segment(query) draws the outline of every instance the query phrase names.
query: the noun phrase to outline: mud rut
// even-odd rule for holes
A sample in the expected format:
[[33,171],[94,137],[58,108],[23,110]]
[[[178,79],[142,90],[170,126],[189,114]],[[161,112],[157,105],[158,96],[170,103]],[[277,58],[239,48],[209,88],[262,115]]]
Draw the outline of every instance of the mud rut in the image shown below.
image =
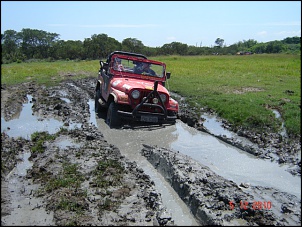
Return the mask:
[[[1,225],[65,225],[69,224],[78,225],[175,225],[174,221],[167,211],[162,202],[161,196],[156,190],[153,182],[140,166],[123,156],[117,147],[108,143],[102,132],[89,122],[90,113],[88,100],[94,99],[95,78],[74,81],[70,80],[63,83],[59,86],[49,88],[41,87],[29,83],[14,87],[1,87],[1,115],[7,122],[20,112],[23,102],[27,102],[27,94],[32,94],[33,112],[39,116],[41,121],[47,118],[55,118],[62,121],[62,126],[69,129],[59,131],[57,140],[44,142],[44,153],[32,153],[29,159],[33,164],[25,174],[18,172],[17,166],[24,157],[24,153],[29,153],[34,144],[30,140],[22,138],[11,138],[2,132],[1,158],[3,165],[1,171]],[[198,222],[203,225],[301,225],[301,198],[270,188],[264,188],[260,186],[238,185],[217,175],[208,168],[177,152],[154,146],[143,145],[142,153],[166,179],[187,205]],[[63,170],[66,163],[78,165],[79,176],[84,176],[79,188],[68,187],[60,187],[49,190],[43,190],[50,179],[58,179]],[[119,175],[118,182],[111,178],[117,171],[111,168],[106,168],[102,176],[108,183],[107,187],[101,187],[96,182],[95,170],[99,168],[98,164],[105,160],[115,160],[123,169],[123,174]],[[195,110],[188,110],[181,113],[179,118],[187,124],[198,128]],[[257,208],[251,203],[255,200],[272,200],[273,207],[269,209]],[[284,150],[279,152],[285,161],[291,160],[297,167],[295,173],[301,173],[301,160],[293,160],[290,155],[284,156]],[[63,140],[69,140],[74,141],[66,148],[62,148],[57,144]],[[57,204],[62,204],[62,197],[70,206],[64,209]],[[300,143],[294,145],[293,152],[300,149]],[[67,128],[73,124],[79,124],[80,128]],[[240,201],[248,201],[248,204],[240,204]],[[81,144],[76,146],[72,144]]]

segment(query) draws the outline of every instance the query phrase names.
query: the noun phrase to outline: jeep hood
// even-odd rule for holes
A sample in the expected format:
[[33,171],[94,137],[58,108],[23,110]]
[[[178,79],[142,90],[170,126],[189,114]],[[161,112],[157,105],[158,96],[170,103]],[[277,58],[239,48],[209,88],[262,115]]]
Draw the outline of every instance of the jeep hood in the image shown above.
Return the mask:
[[[111,82],[113,88],[121,91],[128,94],[132,89],[147,90],[148,90],[152,91],[154,88],[154,81],[148,81],[140,79],[126,78],[115,78],[117,79],[113,79]],[[168,90],[160,83],[158,85],[157,91],[161,93],[169,94]]]

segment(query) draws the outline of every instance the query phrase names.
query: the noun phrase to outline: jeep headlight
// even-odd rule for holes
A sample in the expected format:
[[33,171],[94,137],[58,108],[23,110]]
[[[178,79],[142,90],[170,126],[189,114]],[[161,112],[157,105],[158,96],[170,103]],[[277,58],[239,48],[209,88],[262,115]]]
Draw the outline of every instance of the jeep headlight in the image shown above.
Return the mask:
[[138,90],[133,90],[131,93],[132,98],[134,99],[138,99],[140,96],[140,91]]
[[163,103],[165,103],[167,99],[166,95],[164,94],[160,94],[161,99]]

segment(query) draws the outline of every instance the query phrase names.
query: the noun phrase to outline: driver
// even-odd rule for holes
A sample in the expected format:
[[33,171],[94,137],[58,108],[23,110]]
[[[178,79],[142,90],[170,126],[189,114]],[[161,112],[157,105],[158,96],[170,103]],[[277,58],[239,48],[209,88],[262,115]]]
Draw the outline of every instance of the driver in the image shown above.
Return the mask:
[[150,63],[142,63],[136,67],[134,71],[134,73],[139,74],[146,73],[151,75],[154,76],[156,75],[155,71],[150,68]]

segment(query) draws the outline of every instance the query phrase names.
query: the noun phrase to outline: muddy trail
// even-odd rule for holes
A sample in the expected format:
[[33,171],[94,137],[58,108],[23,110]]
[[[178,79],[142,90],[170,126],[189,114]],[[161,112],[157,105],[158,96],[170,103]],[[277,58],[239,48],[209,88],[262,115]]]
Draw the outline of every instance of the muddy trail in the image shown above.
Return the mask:
[[235,128],[222,119],[216,118],[212,110],[188,109],[185,99],[174,94],[180,103],[180,111],[176,125],[146,125],[127,122],[119,129],[109,129],[102,114],[96,116],[94,110],[94,96],[95,78],[64,81],[58,86],[48,88],[29,83],[9,87],[1,85],[1,225],[141,225],[268,225],[301,226],[301,143],[299,138],[291,139],[284,132],[259,134],[240,128]]

